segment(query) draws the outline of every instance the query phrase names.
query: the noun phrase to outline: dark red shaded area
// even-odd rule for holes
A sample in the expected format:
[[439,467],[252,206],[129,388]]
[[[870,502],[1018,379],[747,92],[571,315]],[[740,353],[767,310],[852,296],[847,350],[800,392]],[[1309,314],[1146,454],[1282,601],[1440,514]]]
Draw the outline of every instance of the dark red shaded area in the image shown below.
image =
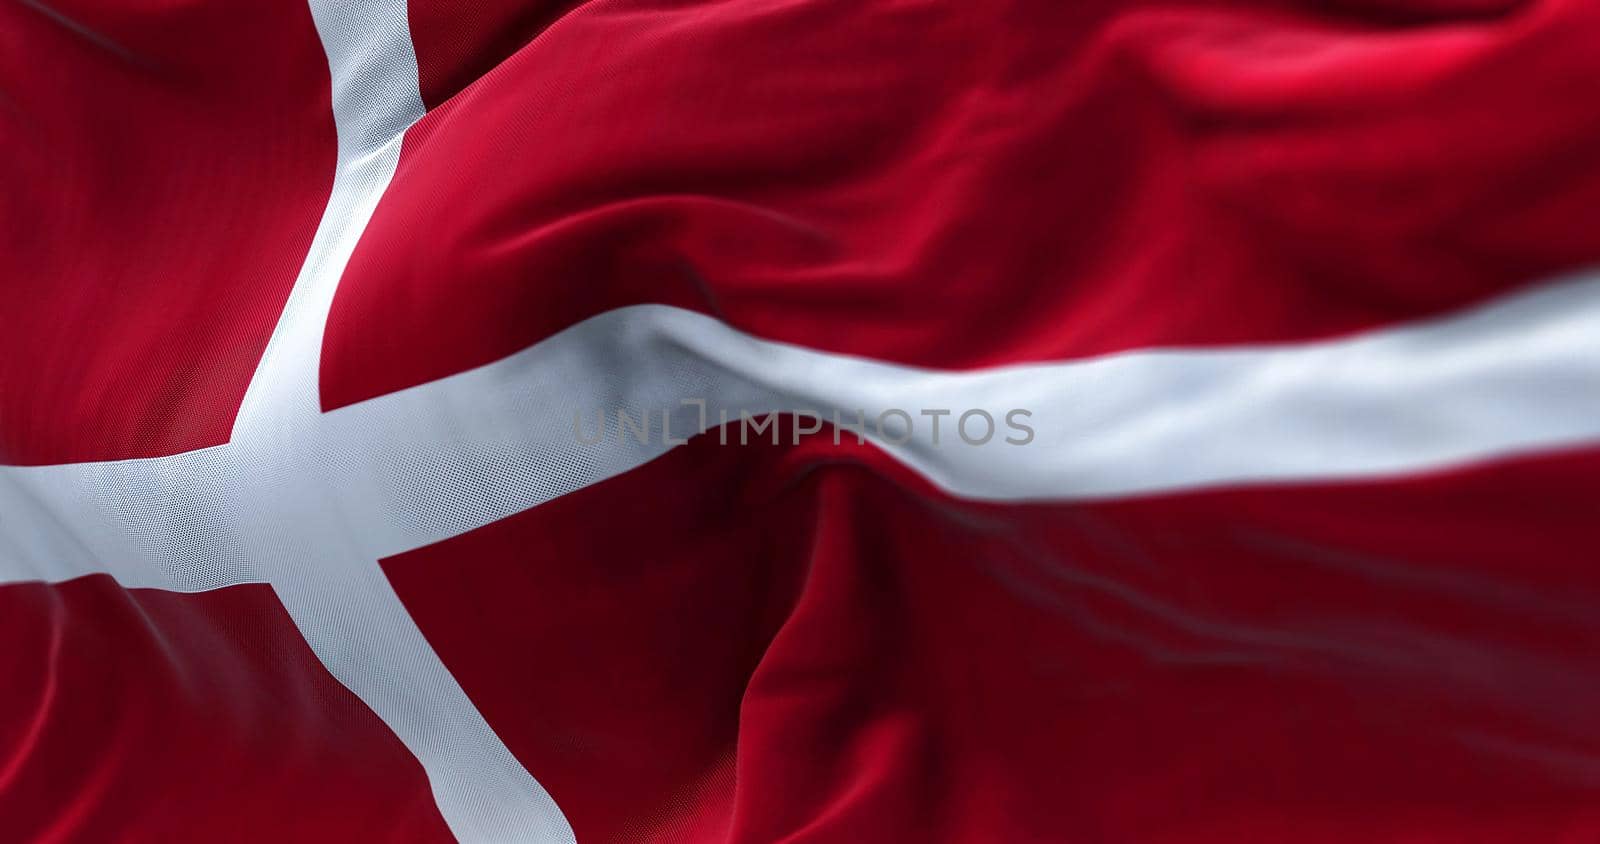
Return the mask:
[[108,576],[96,575],[56,585],[25,584],[0,587],[0,675],[8,679],[0,703],[0,826],[7,841],[193,841],[453,841],[438,814],[421,766],[372,712],[324,670],[267,585],[246,585],[193,594],[122,588]]
[[224,442],[246,387],[305,255],[331,187],[336,151],[327,61],[304,2],[29,1],[0,7],[0,326],[0,463],[34,464],[156,456]]
[[434,108],[491,71],[496,66],[532,41],[537,35],[567,12],[581,4],[581,0],[476,0],[467,8],[452,0],[420,0],[407,3],[409,27],[417,56],[420,92],[426,108]]
[[[407,138],[400,169],[352,261],[333,309],[322,373],[324,406],[336,407],[488,363],[608,308],[650,301],[704,310],[762,337],[914,364],[955,368],[1080,356],[1146,346],[1304,340],[1436,314],[1600,259],[1600,172],[1587,164],[1600,132],[1589,84],[1599,70],[1600,7],[1584,0],[1520,4],[1466,0],[1275,2],[751,3],[625,0],[585,4],[527,40],[554,8],[534,3],[514,25],[500,2],[417,37],[426,86],[454,92],[471,61],[444,58],[469,43],[497,67],[427,116]],[[424,4],[411,12],[414,25],[447,14]]]
[[1107,504],[1002,506],[953,501],[870,447],[831,447],[826,433],[795,448],[719,446],[704,436],[640,469],[472,533],[386,561],[395,588],[491,724],[562,806],[581,840],[788,841],[1588,841],[1600,833],[1600,622],[1600,576],[1593,568],[1600,503],[1589,491],[1600,457],[1593,451],[1382,483],[1200,493]]

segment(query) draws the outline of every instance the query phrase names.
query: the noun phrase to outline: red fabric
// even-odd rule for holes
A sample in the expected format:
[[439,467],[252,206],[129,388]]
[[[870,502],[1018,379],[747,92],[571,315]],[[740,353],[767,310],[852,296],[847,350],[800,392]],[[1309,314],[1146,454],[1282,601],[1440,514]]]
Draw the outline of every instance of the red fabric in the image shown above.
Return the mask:
[[[1191,494],[1100,505],[982,505],[951,500],[870,447],[833,447],[828,430],[796,447],[720,446],[707,435],[641,469],[461,537],[387,561],[386,570],[413,615],[489,720],[562,806],[581,841],[790,841],[1589,841],[1600,835],[1599,788],[1586,761],[1600,752],[1600,620],[1592,554],[1600,505],[1583,491],[1600,468],[1597,451],[1385,483]],[[620,519],[628,530],[595,531],[595,524]]]
[[[1147,347],[1309,340],[1441,313],[1598,261],[1600,6],[1588,0],[1009,0],[1005,2],[413,1],[408,15],[428,114],[405,138],[400,166],[340,284],[322,356],[322,404],[334,409],[493,361],[604,310],[647,301],[696,308],[763,337],[920,365],[965,368]],[[1592,841],[1600,838],[1600,625],[1595,451],[1528,458],[1426,477],[1163,496],[1102,505],[983,505],[951,500],[870,447],[829,446],[824,435],[795,448],[719,447],[703,439],[633,472],[464,536],[385,561],[396,590],[494,730],[550,791],[584,841]],[[162,455],[222,443],[329,195],[336,148],[326,58],[302,3],[26,1],[0,8],[0,463],[36,464]],[[392,734],[317,663],[265,586],[182,595],[126,590],[98,578],[0,587],[0,837],[47,840],[430,840],[446,836],[420,768]]]
[[0,589],[0,676],[7,678],[0,700],[0,827],[6,840],[19,842],[350,841],[450,841],[421,768],[394,735],[320,665],[268,587],[250,584],[195,594],[123,589],[107,576],[97,575],[57,585],[13,585]]
[[48,10],[22,1],[0,8],[0,253],[0,464],[39,464],[156,456],[222,443],[302,262],[330,191],[336,148],[326,58],[305,4],[260,0],[238,3],[49,1]]
[[[1586,87],[1600,30],[1600,10],[1586,0],[1554,0],[1489,14],[1481,1],[1362,11],[1364,4],[1059,2],[887,3],[830,0],[791,4],[600,2],[582,5],[430,115],[407,136],[402,166],[350,264],[331,318],[323,369],[324,404],[331,409],[492,361],[597,312],[652,301],[705,310],[759,336],[915,364],[960,368],[1163,345],[1306,339],[1435,313],[1600,259],[1591,222],[1600,208],[1600,173],[1585,164],[1600,127]],[[460,25],[413,31],[424,70],[460,44]],[[501,30],[486,26],[478,45],[499,56]],[[412,21],[424,24],[440,13],[418,3]]]
[[408,3],[409,26],[414,38],[418,67],[420,92],[425,106],[434,108],[490,72],[509,57],[518,52],[561,16],[582,4],[574,0],[475,0],[469,9],[463,9],[461,3]]

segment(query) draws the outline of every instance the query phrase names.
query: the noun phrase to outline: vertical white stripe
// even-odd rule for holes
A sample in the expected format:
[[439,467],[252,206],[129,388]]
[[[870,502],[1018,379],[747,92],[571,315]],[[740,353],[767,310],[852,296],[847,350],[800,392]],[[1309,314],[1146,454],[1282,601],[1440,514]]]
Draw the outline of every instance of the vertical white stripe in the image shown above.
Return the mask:
[[397,168],[403,134],[424,113],[404,0],[310,0],[310,8],[329,61],[338,149],[334,186],[306,259],[248,389],[234,426],[234,439],[285,436],[284,424],[291,419],[307,422],[320,412],[317,376],[323,335],[336,288],[354,249]]
[[571,841],[573,833],[555,804],[492,730],[419,630],[379,567],[375,548],[341,496],[341,479],[329,473],[330,460],[317,435],[321,417],[318,377],[324,331],[340,277],[398,164],[403,134],[423,113],[404,0],[310,0],[310,8],[329,60],[339,163],[330,199],[302,269],[241,406],[229,448],[239,470],[235,500],[247,517],[235,523],[251,556],[249,568],[265,572],[293,620],[324,665],[384,721],[423,765],[443,818],[460,841]]

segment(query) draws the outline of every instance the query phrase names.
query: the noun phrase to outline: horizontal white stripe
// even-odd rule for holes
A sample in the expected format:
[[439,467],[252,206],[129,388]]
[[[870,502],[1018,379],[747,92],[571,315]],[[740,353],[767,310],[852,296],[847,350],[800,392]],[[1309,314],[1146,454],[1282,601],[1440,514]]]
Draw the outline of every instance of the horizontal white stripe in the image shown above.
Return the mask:
[[[450,537],[633,468],[665,452],[658,429],[648,447],[612,436],[602,445],[584,446],[574,437],[573,413],[610,408],[666,408],[699,396],[737,418],[739,410],[853,410],[986,408],[999,422],[1010,408],[1028,408],[1036,437],[1029,445],[966,445],[953,435],[954,416],[944,419],[941,446],[934,446],[928,419],[917,419],[914,440],[880,447],[955,496],[995,501],[1100,499],[1224,486],[1393,476],[1600,441],[1600,277],[1547,286],[1444,319],[1323,342],[1242,348],[1147,350],[1076,361],[951,373],[911,368],[757,339],[704,315],[662,306],[638,306],[603,314],[492,365],[327,414],[323,429],[369,525],[383,555]],[[674,434],[695,428],[699,413],[686,406],[672,424]]]
[[228,447],[216,447],[155,459],[29,467],[0,467],[0,582],[36,581],[57,582],[96,573],[112,572],[123,585],[192,592],[264,579],[252,571],[234,521],[217,517],[232,497],[238,472]]
[[[1600,442],[1600,278],[1585,278],[1544,287],[1447,318],[1324,342],[1243,348],[1138,351],[1079,361],[950,373],[905,367],[757,339],[700,314],[662,306],[637,306],[600,315],[494,364],[325,414],[295,450],[322,462],[346,517],[364,533],[367,553],[388,556],[456,535],[629,470],[665,453],[658,429],[647,446],[612,435],[603,445],[581,445],[573,433],[573,413],[604,408],[661,408],[698,396],[730,410],[941,408],[1032,409],[1033,444],[969,446],[949,436],[936,448],[922,419],[911,443],[879,446],[957,497],[987,500],[1087,500],[1235,485],[1384,477]],[[228,493],[248,472],[225,446],[158,459],[0,469],[0,581],[55,579],[108,570],[127,584],[187,590],[267,578],[236,561],[240,518]],[[696,413],[684,407],[673,423],[675,435],[695,429]]]

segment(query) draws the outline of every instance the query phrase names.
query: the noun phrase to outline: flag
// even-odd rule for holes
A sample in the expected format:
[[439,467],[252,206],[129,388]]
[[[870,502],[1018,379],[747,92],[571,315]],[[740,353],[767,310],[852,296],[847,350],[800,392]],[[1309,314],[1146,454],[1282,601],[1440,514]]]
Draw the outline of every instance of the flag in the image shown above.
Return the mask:
[[1585,0],[997,0],[596,0],[12,1],[0,9],[0,768],[0,841],[1345,842],[1600,841],[1600,230],[1599,6]]

